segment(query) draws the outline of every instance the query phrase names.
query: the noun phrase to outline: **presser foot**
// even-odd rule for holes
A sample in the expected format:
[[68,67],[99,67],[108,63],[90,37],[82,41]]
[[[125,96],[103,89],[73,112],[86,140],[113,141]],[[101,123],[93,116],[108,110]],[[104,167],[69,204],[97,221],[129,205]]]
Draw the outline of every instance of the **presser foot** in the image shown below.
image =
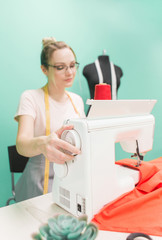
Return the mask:
[[137,164],[134,166],[139,167],[141,164],[141,160],[139,158],[137,161]]
[[136,149],[136,153],[133,155],[131,155],[132,159],[133,157],[137,157],[137,165],[136,163],[135,167],[139,167],[141,164],[141,162],[143,159],[144,158],[143,155],[140,154],[139,149],[138,142],[136,139],[136,144],[137,148]]
[[[137,159],[137,164],[133,165],[136,167],[139,167],[140,166],[143,159],[141,160],[142,159]],[[135,154],[130,157],[134,158],[132,157],[137,157],[137,155]]]

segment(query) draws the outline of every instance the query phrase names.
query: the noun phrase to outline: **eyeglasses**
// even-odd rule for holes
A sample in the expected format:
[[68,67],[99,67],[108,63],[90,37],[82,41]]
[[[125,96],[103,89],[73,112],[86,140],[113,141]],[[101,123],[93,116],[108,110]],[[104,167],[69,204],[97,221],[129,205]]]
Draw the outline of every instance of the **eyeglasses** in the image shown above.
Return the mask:
[[78,62],[73,62],[75,63],[72,63],[68,66],[63,64],[57,65],[46,64],[46,66],[49,66],[54,68],[58,71],[62,72],[66,72],[68,69],[69,68],[72,70],[70,71],[75,71],[77,68],[78,70],[79,64]]

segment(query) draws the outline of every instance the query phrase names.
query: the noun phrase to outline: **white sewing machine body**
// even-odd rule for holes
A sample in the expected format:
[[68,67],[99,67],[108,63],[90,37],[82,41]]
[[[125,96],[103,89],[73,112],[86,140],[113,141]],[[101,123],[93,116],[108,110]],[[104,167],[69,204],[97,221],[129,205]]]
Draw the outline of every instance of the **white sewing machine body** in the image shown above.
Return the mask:
[[94,117],[82,119],[71,119],[66,122],[74,125],[74,130],[65,132],[63,138],[81,148],[81,154],[75,157],[74,160],[63,165],[54,164],[55,175],[53,185],[53,198],[54,202],[75,216],[86,214],[89,220],[105,205],[125,193],[132,190],[139,181],[139,172],[126,167],[120,166],[115,164],[115,143],[119,142],[125,152],[136,153],[136,141],[138,141],[139,149],[140,153],[144,153],[152,149],[153,142],[155,121],[153,115],[147,114],[134,116],[132,113],[131,116],[121,116],[96,118]]

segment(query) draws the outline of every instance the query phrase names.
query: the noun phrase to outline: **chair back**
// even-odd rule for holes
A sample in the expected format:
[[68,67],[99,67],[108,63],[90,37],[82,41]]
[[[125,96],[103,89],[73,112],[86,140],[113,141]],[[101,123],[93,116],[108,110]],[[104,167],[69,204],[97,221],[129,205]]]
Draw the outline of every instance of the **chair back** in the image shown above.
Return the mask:
[[16,147],[16,145],[12,145],[14,146],[8,146],[8,152],[10,167],[10,171],[14,173],[19,173],[23,172],[27,163],[29,158],[21,155],[17,152]]

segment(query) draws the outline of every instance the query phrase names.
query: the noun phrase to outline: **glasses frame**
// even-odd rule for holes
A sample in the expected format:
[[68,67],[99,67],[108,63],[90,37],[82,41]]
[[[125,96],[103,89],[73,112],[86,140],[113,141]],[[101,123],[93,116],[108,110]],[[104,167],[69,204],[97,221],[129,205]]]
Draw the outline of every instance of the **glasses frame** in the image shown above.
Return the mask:
[[[58,70],[59,71],[63,71],[64,70],[65,73],[68,69],[69,67],[71,69],[69,64],[69,66],[65,65],[60,65],[62,64],[55,66],[57,65],[46,64],[46,66],[52,67]],[[75,69],[78,69],[80,64],[81,63],[75,62],[75,66],[76,64]],[[57,69],[59,66],[65,66],[65,69],[60,69],[61,70]]]

